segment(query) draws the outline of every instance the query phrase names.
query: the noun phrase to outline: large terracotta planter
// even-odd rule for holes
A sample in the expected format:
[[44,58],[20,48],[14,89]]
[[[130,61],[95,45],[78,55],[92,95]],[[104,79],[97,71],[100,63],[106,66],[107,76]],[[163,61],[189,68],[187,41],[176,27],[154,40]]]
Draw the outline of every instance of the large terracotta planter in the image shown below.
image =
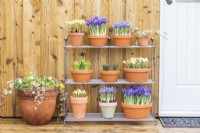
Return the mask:
[[138,39],[138,45],[141,46],[147,46],[149,41],[149,40],[148,36],[143,36],[145,37],[140,37],[136,38]]
[[48,123],[51,119],[53,115],[56,105],[56,101],[58,93],[59,93],[59,89],[47,89],[44,96],[44,99],[41,104],[37,104],[34,100],[35,95],[32,94],[32,89],[19,89],[21,90],[17,90],[17,94],[19,101],[19,110],[21,111],[23,118],[28,124],[33,125],[43,125],[48,124]]
[[108,40],[108,35],[104,36],[90,36],[89,34],[88,38],[89,40],[89,44],[92,46],[105,46]]
[[86,33],[69,33],[69,36],[71,40],[71,45],[74,46],[78,46],[82,45],[85,34]]
[[112,119],[114,117],[115,111],[117,104],[117,102],[109,103],[107,103],[99,102],[99,106],[101,107],[101,110],[103,118],[108,119]]
[[80,70],[71,70],[72,77],[75,82],[89,82],[92,76],[93,70],[82,71]]
[[129,46],[130,45],[132,40],[132,36],[131,35],[129,36],[117,36],[113,35],[112,37],[114,41],[114,44],[117,46]]
[[74,118],[79,119],[85,118],[86,110],[86,106],[88,101],[88,97],[83,97],[79,98],[71,96],[72,111],[73,111]]
[[125,76],[126,76],[126,80],[130,82],[147,82],[148,79],[150,74],[151,69],[150,68],[138,69],[134,69],[124,68]]
[[143,119],[148,118],[150,110],[150,109],[152,106],[152,104],[142,105],[127,104],[121,103],[121,105],[123,109],[125,117],[129,119]]
[[102,81],[107,82],[116,82],[119,76],[120,72],[121,71],[103,71],[101,70],[100,72]]

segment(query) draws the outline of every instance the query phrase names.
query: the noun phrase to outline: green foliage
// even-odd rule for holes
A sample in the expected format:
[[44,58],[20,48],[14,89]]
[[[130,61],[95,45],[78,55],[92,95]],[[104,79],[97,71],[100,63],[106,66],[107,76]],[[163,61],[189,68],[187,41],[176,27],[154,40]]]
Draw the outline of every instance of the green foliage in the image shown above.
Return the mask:
[[76,70],[89,70],[91,68],[91,64],[90,61],[84,60],[80,60],[82,61],[74,61],[73,65],[73,69]]
[[103,71],[116,71],[118,68],[118,64],[113,64],[111,67],[110,64],[103,64],[102,67]]

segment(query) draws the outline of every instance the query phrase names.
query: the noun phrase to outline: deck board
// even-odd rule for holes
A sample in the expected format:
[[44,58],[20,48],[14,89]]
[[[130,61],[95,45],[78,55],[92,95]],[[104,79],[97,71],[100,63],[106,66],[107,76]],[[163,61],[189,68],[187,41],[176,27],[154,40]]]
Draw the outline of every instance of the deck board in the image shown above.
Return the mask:
[[94,133],[104,133],[115,132],[120,133],[143,132],[150,133],[154,132],[165,133],[177,132],[186,133],[190,132],[191,133],[196,133],[200,132],[199,128],[163,128],[158,119],[157,121],[157,125],[155,128],[153,122],[102,122],[67,122],[66,127],[63,126],[63,120],[57,122],[55,119],[51,121],[48,125],[40,126],[32,126],[28,125],[21,119],[6,118],[2,118],[0,121],[0,133],[31,133],[35,132],[44,133],[55,133],[82,132],[89,133],[87,132]]

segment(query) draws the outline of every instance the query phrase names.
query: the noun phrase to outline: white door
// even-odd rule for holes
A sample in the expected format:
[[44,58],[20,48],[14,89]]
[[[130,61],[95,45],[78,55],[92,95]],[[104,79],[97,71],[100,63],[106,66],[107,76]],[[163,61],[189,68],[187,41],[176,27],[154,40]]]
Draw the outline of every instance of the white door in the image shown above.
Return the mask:
[[174,2],[170,5],[165,2],[169,0],[161,0],[161,31],[168,33],[167,40],[161,38],[160,45],[160,72],[159,95],[159,116],[176,116],[200,117],[200,0],[171,0]]

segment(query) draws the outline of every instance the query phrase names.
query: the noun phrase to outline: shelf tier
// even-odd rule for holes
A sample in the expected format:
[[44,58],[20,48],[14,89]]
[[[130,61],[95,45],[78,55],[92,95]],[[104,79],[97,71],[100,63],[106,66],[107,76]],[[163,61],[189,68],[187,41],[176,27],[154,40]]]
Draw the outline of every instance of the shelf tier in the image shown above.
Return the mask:
[[79,121],[94,121],[98,122],[99,120],[99,122],[104,121],[131,121],[135,122],[133,121],[138,122],[142,121],[145,122],[143,121],[147,122],[154,121],[154,122],[156,121],[155,117],[151,114],[149,114],[149,117],[145,119],[127,119],[124,115],[124,113],[115,113],[115,115],[113,119],[105,119],[103,118],[101,113],[87,113],[85,118],[81,119],[76,119],[74,118],[72,113],[68,113],[65,117],[65,121],[64,119],[65,122],[70,121],[70,122]]
[[72,48],[70,49],[77,48],[155,48],[155,46],[154,45],[140,46],[133,45],[127,46],[101,46],[103,47],[99,46],[88,46],[90,45],[77,46],[68,45],[64,46],[65,49],[69,49]]
[[153,79],[148,79],[148,81],[146,82],[130,82],[125,79],[118,79],[117,82],[105,82],[100,79],[92,79],[88,82],[74,82],[73,79],[67,79],[65,82],[65,84],[69,85],[82,84],[155,84],[155,81],[151,80]]

